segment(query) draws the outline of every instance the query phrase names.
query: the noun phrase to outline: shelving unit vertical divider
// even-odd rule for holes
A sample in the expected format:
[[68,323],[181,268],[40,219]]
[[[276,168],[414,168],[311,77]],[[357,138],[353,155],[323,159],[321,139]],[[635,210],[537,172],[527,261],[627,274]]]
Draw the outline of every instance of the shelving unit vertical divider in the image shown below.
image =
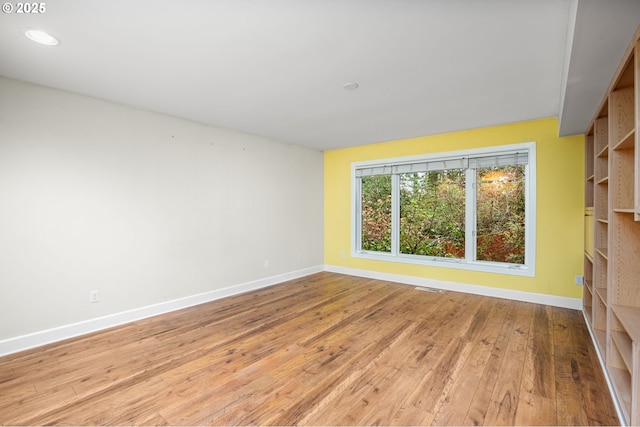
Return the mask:
[[583,309],[589,324],[593,319],[593,301],[594,297],[593,280],[593,269],[595,248],[594,235],[594,182],[595,178],[594,173],[594,140],[593,127],[590,127],[585,138],[585,224],[584,237],[585,241],[584,260],[584,274],[583,272],[584,284]]
[[634,47],[634,103],[635,107],[634,128],[636,129],[634,141],[634,152],[635,156],[634,163],[634,221],[640,221],[640,135],[639,137],[640,129],[640,40],[637,40]]
[[608,281],[609,203],[609,112],[608,103],[605,103],[593,125],[594,131],[594,241],[593,282],[593,309],[592,324],[596,342],[602,354],[606,354],[607,342],[606,326],[607,322],[607,285]]

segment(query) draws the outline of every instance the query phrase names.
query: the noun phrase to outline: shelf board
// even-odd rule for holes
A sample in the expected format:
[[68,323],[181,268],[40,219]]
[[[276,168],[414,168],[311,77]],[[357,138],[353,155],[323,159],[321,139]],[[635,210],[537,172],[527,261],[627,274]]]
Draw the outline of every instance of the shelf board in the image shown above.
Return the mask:
[[630,130],[625,136],[621,138],[620,142],[616,144],[613,148],[613,150],[621,150],[634,148],[635,134],[635,129]]
[[597,180],[597,184],[604,185],[604,184],[608,185],[609,177],[608,176],[601,178],[598,182]]
[[585,279],[584,282],[585,287],[587,288],[590,293],[592,293],[593,285],[592,281],[588,280]]
[[595,177],[593,174],[591,175],[587,178],[588,183],[589,182],[594,181]]
[[585,256],[589,261],[592,265],[594,263],[594,259],[592,255],[587,252],[585,252]]
[[607,306],[607,288],[599,287],[595,287],[595,292],[596,294],[602,302],[605,307]]
[[597,218],[596,221],[600,223],[607,224],[608,224],[608,219],[602,218]]
[[631,372],[632,370],[632,344],[629,337],[626,333],[619,331],[611,331],[612,340],[617,348],[621,356],[628,371]]
[[608,261],[608,249],[606,248],[596,248],[596,253],[600,254],[602,257]]
[[607,145],[603,147],[599,153],[598,153],[596,157],[603,158],[608,157],[608,150],[609,148],[608,143]]
[[635,213],[635,209],[633,208],[614,208],[613,211],[617,213],[628,213],[633,214]]
[[615,304],[617,305],[612,305],[612,310],[622,325],[633,342],[640,342],[640,308],[636,307],[631,307]]

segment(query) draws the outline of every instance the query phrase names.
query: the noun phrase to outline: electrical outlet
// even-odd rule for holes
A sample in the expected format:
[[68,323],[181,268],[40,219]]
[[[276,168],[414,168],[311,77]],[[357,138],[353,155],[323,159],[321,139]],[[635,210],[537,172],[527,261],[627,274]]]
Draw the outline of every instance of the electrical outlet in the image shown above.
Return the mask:
[[575,278],[575,284],[578,285],[584,285],[584,276],[580,275],[576,275]]
[[340,252],[340,258],[344,258],[345,257],[345,253],[344,252]]
[[267,267],[268,269],[270,265],[269,260],[265,260],[264,262],[264,266],[265,270]]
[[90,303],[98,303],[100,300],[100,294],[99,290],[94,290],[90,292]]

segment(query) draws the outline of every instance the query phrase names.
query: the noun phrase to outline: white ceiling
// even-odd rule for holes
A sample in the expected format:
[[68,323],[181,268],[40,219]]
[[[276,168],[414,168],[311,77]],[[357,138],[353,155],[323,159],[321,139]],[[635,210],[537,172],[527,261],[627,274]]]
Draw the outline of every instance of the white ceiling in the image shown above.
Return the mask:
[[[561,134],[584,132],[640,20],[640,0],[370,0],[54,0],[47,2],[44,14],[0,14],[0,75],[192,120],[322,150],[554,116],[561,117]],[[24,37],[24,29],[44,29],[62,40],[57,48],[38,45]],[[344,90],[344,83],[358,82],[358,90]]]

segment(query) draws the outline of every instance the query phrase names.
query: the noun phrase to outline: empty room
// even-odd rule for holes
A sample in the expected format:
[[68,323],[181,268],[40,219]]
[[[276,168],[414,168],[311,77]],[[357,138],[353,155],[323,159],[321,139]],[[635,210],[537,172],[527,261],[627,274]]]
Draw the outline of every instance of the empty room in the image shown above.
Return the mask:
[[0,425],[640,425],[640,138],[640,2],[631,0],[220,0],[59,0],[31,3],[4,1],[0,18]]

